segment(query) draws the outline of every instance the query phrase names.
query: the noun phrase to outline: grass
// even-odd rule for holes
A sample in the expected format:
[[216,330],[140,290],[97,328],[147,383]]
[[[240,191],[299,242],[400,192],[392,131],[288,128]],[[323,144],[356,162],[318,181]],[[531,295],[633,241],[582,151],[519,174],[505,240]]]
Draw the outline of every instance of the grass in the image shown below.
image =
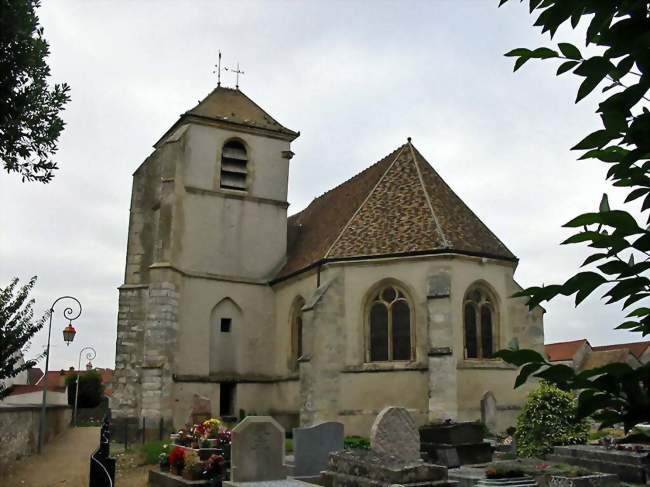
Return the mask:
[[344,439],[344,447],[347,449],[366,449],[364,450],[370,449],[370,441],[366,438],[359,436],[346,436]]
[[293,453],[294,449],[293,444],[293,439],[289,438],[286,438],[285,441],[285,449],[286,453]]

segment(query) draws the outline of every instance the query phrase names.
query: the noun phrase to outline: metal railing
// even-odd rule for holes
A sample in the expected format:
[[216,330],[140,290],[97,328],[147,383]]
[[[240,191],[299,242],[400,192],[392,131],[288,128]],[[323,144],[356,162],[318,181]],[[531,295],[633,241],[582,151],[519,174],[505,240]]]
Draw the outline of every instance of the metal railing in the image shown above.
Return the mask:
[[111,415],[109,410],[104,419],[100,432],[100,440],[99,445],[95,452],[90,456],[90,462],[89,487],[115,487],[115,477],[116,459],[110,457],[110,427]]

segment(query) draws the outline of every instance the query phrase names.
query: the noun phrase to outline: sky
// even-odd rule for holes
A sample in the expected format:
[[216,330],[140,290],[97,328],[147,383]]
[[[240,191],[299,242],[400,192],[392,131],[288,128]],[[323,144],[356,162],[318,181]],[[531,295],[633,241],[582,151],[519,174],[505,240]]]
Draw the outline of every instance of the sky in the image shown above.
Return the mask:
[[[63,115],[66,124],[56,158],[60,167],[52,184],[22,183],[17,176],[0,173],[0,288],[15,276],[24,281],[37,274],[35,314],[40,315],[61,295],[73,295],[81,301],[84,311],[74,323],[78,333],[72,345],[66,347],[62,338],[64,302],[57,305],[53,319],[50,369],[76,367],[80,350],[87,345],[97,349],[96,366],[114,366],[118,288],[123,283],[132,173],[152,150],[152,145],[178,118],[217,86],[214,65],[221,49],[225,66],[242,66],[241,89],[282,124],[302,134],[293,144],[289,186],[289,214],[301,210],[314,198],[385,156],[412,136],[413,143],[456,192],[521,260],[514,278],[523,286],[560,282],[571,276],[589,252],[584,247],[558,245],[571,234],[560,226],[579,213],[596,210],[602,193],[608,191],[613,208],[624,199],[603,180],[606,169],[600,162],[576,162],[578,154],[568,149],[600,125],[595,111],[598,93],[574,105],[578,80],[570,75],[556,78],[553,62],[530,62],[513,75],[513,60],[502,55],[513,48],[551,45],[533,26],[526,5],[513,0],[499,9],[495,0],[358,1],[97,1],[44,1],[38,13],[51,49],[52,82],[68,82],[72,98]],[[612,330],[624,314],[594,295],[576,309],[571,299],[558,299],[546,304],[545,331],[546,343],[587,337],[593,345],[639,340],[639,335]],[[39,353],[47,341],[47,329],[35,336],[27,358]],[[583,44],[581,35],[564,28],[555,39]],[[222,74],[223,85],[235,86],[232,73]]]

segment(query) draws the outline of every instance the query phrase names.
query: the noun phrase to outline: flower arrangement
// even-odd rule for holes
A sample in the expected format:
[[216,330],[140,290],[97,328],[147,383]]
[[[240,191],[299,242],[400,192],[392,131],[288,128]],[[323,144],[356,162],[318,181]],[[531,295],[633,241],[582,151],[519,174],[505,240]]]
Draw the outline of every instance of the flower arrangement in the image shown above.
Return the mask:
[[212,454],[205,464],[205,469],[203,473],[204,476],[209,479],[222,479],[225,473],[226,465],[225,458],[221,455]]
[[198,477],[200,478],[200,474],[203,469],[200,465],[200,460],[198,455],[196,451],[192,450],[186,450],[184,457],[184,467],[182,471],[183,478],[189,480],[193,480]]
[[180,475],[185,465],[185,449],[177,446],[173,449],[169,455],[168,460],[169,465],[171,473],[178,475]]

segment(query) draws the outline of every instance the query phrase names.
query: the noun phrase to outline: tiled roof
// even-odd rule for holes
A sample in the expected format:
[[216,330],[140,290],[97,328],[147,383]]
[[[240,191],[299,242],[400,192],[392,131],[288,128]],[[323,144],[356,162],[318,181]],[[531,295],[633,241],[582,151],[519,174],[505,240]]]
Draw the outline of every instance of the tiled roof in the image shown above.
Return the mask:
[[580,366],[580,370],[586,370],[604,366],[613,363],[620,363],[618,362],[626,363],[630,358],[636,366],[640,365],[639,361],[634,355],[630,355],[630,350],[626,348],[622,348],[605,350],[594,350],[595,346],[590,354],[588,354],[584,361]]
[[[10,391],[8,395],[11,396],[20,395],[35,392],[42,391],[44,384],[42,383],[38,385],[26,384],[15,384],[11,386]],[[61,392],[65,392],[66,388],[60,386],[55,383],[48,383],[48,391]]]
[[556,361],[565,361],[572,360],[575,354],[583,345],[589,342],[585,339],[549,344],[544,345],[544,351],[551,362]]
[[596,346],[592,347],[593,350],[600,351],[620,349],[626,349],[630,351],[636,358],[640,358],[650,346],[650,341],[643,341],[641,342],[637,342],[618,344],[600,346]]
[[303,211],[288,219],[288,260],[275,279],[281,279],[301,271],[320,261],[365,257],[376,257],[402,254],[447,252],[486,256],[515,261],[516,257],[506,247],[464,203],[450,188],[417,150],[409,142],[349,180],[316,199]]
[[28,377],[27,382],[28,380],[28,384],[34,384],[38,383],[38,382],[43,375],[43,373],[41,369],[36,367],[32,367],[27,369]]
[[243,93],[238,89],[225,88],[220,86],[216,88],[193,108],[185,113],[185,115],[194,115],[221,121],[235,123],[241,125],[269,130],[292,136],[298,136],[299,134],[283,126]]

